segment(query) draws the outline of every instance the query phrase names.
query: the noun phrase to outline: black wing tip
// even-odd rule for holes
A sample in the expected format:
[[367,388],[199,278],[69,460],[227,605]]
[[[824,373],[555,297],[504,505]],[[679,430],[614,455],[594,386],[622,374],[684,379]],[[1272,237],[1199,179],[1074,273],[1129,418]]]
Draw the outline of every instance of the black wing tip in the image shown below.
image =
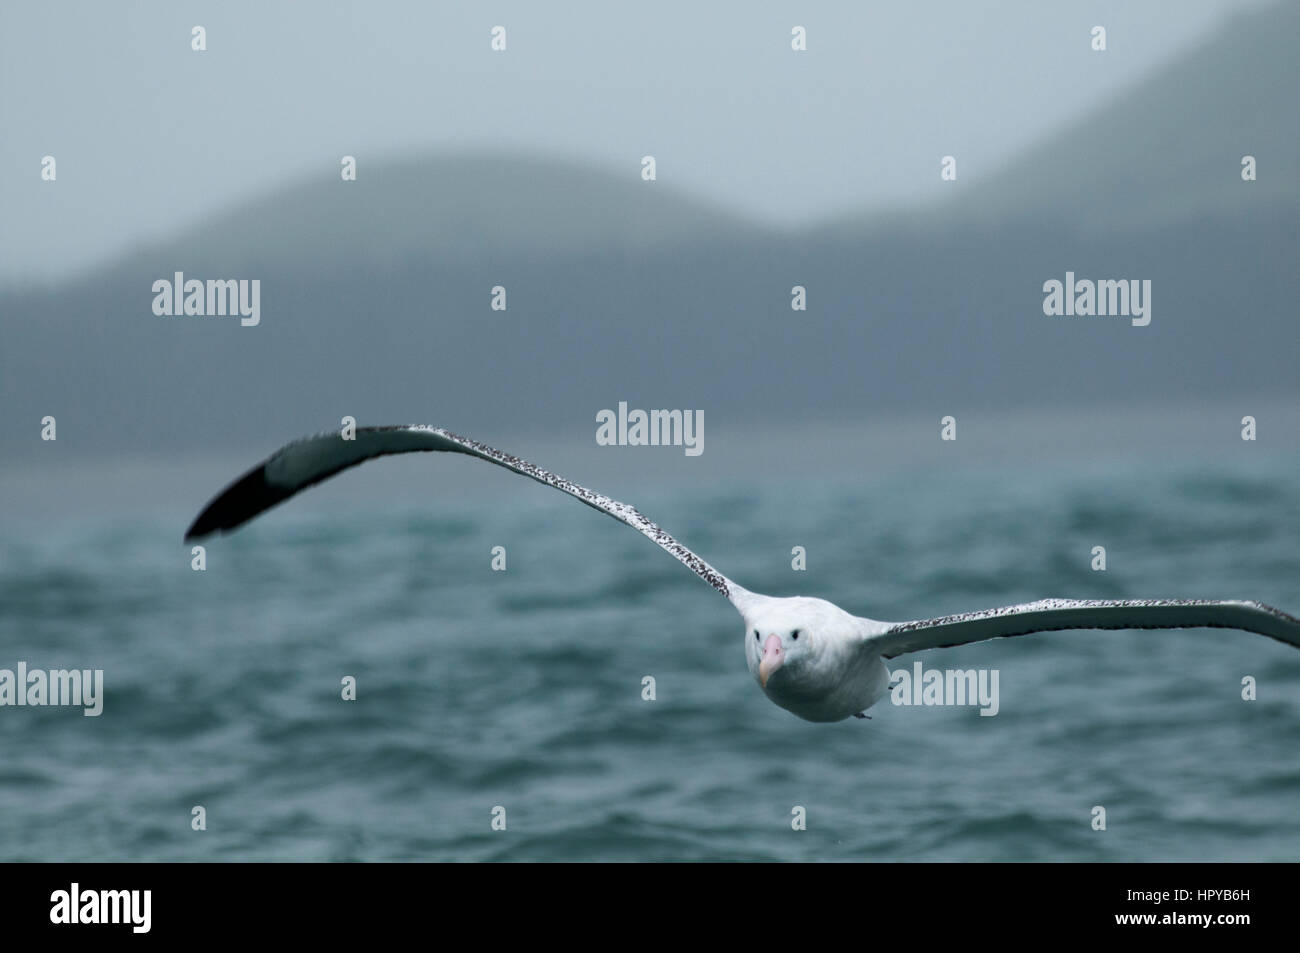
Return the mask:
[[293,495],[297,488],[275,487],[267,481],[265,464],[261,464],[247,473],[224,490],[208,503],[186,531],[183,541],[189,542],[237,528],[261,513]]
[[220,528],[206,525],[204,518],[207,514],[206,508],[192,523],[183,536],[183,542],[188,543],[205,539],[217,533],[223,532]]

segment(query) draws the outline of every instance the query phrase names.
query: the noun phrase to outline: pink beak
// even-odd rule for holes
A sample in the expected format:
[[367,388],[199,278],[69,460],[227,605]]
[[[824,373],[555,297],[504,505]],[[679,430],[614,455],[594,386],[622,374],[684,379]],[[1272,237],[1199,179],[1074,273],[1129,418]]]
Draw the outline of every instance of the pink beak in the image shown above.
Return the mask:
[[785,657],[785,652],[780,639],[773,634],[768,636],[763,648],[763,653],[759,667],[759,675],[761,684],[765,688],[771,674],[783,664]]

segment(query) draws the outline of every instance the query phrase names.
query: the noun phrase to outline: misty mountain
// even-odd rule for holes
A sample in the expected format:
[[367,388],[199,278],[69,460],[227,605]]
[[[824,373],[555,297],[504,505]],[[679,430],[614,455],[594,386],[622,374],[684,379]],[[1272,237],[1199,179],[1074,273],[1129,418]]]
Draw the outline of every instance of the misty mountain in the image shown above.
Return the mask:
[[266,192],[156,248],[148,248],[129,256],[120,268],[153,268],[160,259],[192,261],[223,272],[316,271],[335,262],[353,270],[383,272],[434,261],[466,263],[497,255],[518,258],[583,255],[594,249],[617,248],[629,254],[647,253],[692,241],[721,243],[760,227],[730,212],[656,184],[642,184],[637,165],[624,174],[544,157],[477,154],[454,156],[421,156],[383,163],[361,163],[356,181],[344,182],[337,169],[327,178]]
[[[1092,230],[1173,224],[1287,206],[1294,214],[1300,194],[1300,113],[1297,109],[1300,80],[1295,38],[1300,35],[1300,4],[1286,3],[1235,18],[1193,52],[1158,72],[1152,79],[1067,126],[1064,132],[1016,159],[962,204],[970,216],[1015,218],[1027,214],[1062,219]],[[1256,156],[1259,179],[1245,186],[1241,178],[1242,155]]]
[[[950,198],[905,212],[890,223],[895,228],[932,228],[961,223],[1051,222],[1085,231],[1143,228],[1281,209],[1295,213],[1300,201],[1300,112],[1296,107],[1300,78],[1294,38],[1300,34],[1300,4],[1286,3],[1237,16],[1188,54],[1156,71],[1148,80],[1081,116],[1061,120],[1056,131],[981,181],[944,186]],[[879,216],[849,213],[822,230],[847,231],[880,228]],[[1242,156],[1256,156],[1259,179],[1246,185],[1241,178]]]
[[[356,183],[325,177],[264,193],[157,246],[126,250],[119,261],[54,289],[27,289],[0,296],[0,392],[6,412],[0,451],[8,459],[40,454],[36,422],[47,413],[58,417],[60,447],[91,452],[231,444],[269,447],[304,431],[334,427],[345,413],[365,422],[431,422],[485,436],[535,427],[577,435],[594,432],[596,411],[617,406],[704,409],[709,426],[916,413],[938,416],[1010,407],[1296,396],[1296,300],[1300,296],[1296,77],[1292,42],[1300,13],[1288,4],[1239,19],[1201,48],[1110,105],[1078,120],[982,184],[964,184],[952,201],[904,216],[851,214],[819,228],[778,232],[639,176],[639,167],[604,171],[523,155],[426,156],[360,164]],[[1144,328],[1117,317],[1056,318],[1043,315],[1043,283],[1071,271],[1083,279],[1150,279],[1153,320]],[[231,317],[156,316],[153,283],[178,271],[198,279],[260,279],[261,323],[247,328]],[[1246,152],[1258,156],[1260,181],[1243,184],[1238,160]],[[794,285],[807,287],[807,312],[790,310]],[[491,288],[506,287],[507,311],[491,310]]]

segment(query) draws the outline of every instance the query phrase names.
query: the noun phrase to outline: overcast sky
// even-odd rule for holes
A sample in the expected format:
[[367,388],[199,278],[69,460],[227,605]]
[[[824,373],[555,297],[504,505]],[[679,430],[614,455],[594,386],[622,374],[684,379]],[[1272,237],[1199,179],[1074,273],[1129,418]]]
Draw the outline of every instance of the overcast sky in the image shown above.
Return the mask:
[[[227,204],[285,182],[338,175],[340,155],[356,155],[362,176],[368,162],[419,151],[482,148],[573,157],[637,175],[642,154],[656,155],[660,180],[778,223],[808,221],[851,206],[894,205],[924,199],[938,186],[939,156],[958,155],[960,176],[971,181],[1205,38],[1231,12],[1259,5],[1255,0],[1204,0],[849,3],[515,3],[369,2],[352,5],[293,2],[20,2],[0,3],[0,280],[57,278],[199,220]],[[1099,55],[1088,49],[1093,24],[1107,27],[1109,50]],[[808,28],[808,52],[792,53],[790,31],[795,24]],[[40,182],[41,157],[57,158],[57,183]],[[506,26],[508,51],[491,52],[490,29]],[[190,50],[191,27],[207,28],[207,52]]]

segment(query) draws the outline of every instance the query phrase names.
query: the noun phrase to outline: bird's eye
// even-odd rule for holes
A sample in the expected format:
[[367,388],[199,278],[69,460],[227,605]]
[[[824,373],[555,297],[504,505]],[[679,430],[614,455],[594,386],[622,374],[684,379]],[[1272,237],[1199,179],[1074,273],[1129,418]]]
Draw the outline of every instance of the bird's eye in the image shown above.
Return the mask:
[[760,635],[757,629],[754,633],[755,637],[755,640],[758,641],[760,640]]
[[792,639],[795,640],[799,639],[800,630],[794,630],[792,633]]

